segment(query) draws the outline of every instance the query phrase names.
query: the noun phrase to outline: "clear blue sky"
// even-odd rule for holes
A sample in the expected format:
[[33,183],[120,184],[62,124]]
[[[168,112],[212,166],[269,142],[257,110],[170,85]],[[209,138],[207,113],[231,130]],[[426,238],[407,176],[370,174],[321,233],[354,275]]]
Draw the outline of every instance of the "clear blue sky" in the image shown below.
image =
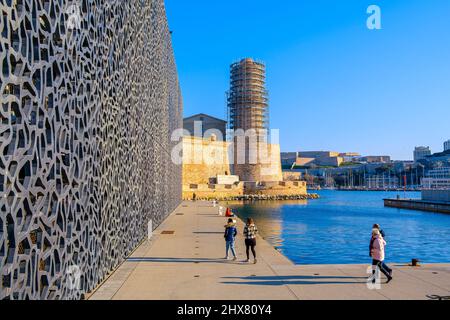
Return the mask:
[[[413,148],[417,145],[431,146],[433,152],[442,151],[443,140],[450,139],[450,0],[285,0],[280,2],[263,0],[231,0],[223,1],[201,0],[166,0],[166,8],[173,39],[184,102],[185,116],[203,112],[225,119],[225,93],[229,85],[229,65],[237,59],[248,56],[263,60],[267,65],[268,89],[270,94],[271,128],[280,129],[282,151],[319,150],[353,151],[368,155],[387,154],[396,159],[411,159]],[[366,28],[366,8],[372,4],[380,5],[382,12],[382,30],[371,31]]]

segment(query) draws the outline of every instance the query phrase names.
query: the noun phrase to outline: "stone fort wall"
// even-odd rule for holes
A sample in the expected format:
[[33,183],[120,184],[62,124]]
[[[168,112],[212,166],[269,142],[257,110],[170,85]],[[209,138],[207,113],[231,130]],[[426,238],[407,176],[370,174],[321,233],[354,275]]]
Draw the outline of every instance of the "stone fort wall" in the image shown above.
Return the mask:
[[[236,145],[234,156],[236,165],[233,166],[234,174],[239,176],[242,181],[249,181],[253,182],[258,181],[282,181],[283,179],[281,160],[281,154],[280,145],[276,144],[271,144],[260,142],[253,145],[246,144],[242,151],[246,160],[244,164],[239,164],[238,160],[240,151]],[[250,158],[250,154],[258,155],[258,158],[255,164],[251,163]]]
[[211,180],[219,175],[232,175],[232,167],[230,163],[230,152],[232,152],[232,146],[229,142],[217,141],[213,141],[210,139],[204,139],[196,137],[191,137],[185,136],[183,139],[183,185],[196,184],[209,184]]
[[156,227],[179,205],[181,198],[181,166],[173,165],[169,153],[174,144],[169,141],[171,131],[182,126],[182,106],[177,74],[163,0],[113,1],[0,0],[0,58],[1,72],[0,145],[0,299],[78,299],[93,289],[116,267],[120,264],[147,235],[147,226],[151,219]]
[[232,165],[236,159],[234,147],[231,142],[216,141],[194,137],[185,136],[183,139],[183,185],[196,184],[207,184],[214,183],[214,178],[220,175],[238,175],[241,181],[283,181],[280,153],[280,146],[275,144],[266,144],[265,147],[268,151],[264,158],[263,163],[252,165],[253,164]]

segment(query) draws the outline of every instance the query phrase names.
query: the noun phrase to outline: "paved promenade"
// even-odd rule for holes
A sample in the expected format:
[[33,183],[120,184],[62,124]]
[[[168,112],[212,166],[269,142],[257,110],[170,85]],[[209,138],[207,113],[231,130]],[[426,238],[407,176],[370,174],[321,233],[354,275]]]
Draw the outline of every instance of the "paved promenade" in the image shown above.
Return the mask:
[[258,239],[257,252],[259,256],[257,265],[244,263],[245,251],[242,235],[243,225],[239,220],[239,237],[237,243],[238,261],[234,262],[224,260],[225,252],[223,233],[226,218],[218,216],[218,209],[213,207],[209,202],[185,202],[155,231],[152,240],[144,242],[124,264],[91,295],[89,299],[141,300],[156,299],[181,300],[226,300],[331,299],[427,299],[427,295],[450,296],[450,264],[427,265],[416,268],[393,264],[394,280],[388,284],[382,284],[381,290],[368,290],[366,283],[368,265],[325,265],[303,266],[295,265],[261,238]]

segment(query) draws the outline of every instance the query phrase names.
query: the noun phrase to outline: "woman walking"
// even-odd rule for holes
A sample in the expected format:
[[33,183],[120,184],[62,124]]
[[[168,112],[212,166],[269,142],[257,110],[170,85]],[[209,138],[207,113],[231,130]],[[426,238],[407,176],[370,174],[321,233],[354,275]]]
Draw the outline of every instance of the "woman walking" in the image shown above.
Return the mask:
[[246,226],[244,227],[244,231],[246,250],[247,259],[246,262],[250,262],[250,249],[251,249],[254,259],[254,264],[258,263],[257,262],[255,246],[256,248],[256,236],[258,232],[258,230],[252,218],[248,218]]
[[[370,244],[371,251],[370,251],[372,259],[373,272],[374,276],[378,267],[387,278],[387,284],[393,279],[392,274],[392,270],[384,263],[385,257],[385,248],[386,242],[383,238],[379,229],[374,228],[372,232],[371,246]],[[375,282],[376,278],[374,277],[372,281]]]

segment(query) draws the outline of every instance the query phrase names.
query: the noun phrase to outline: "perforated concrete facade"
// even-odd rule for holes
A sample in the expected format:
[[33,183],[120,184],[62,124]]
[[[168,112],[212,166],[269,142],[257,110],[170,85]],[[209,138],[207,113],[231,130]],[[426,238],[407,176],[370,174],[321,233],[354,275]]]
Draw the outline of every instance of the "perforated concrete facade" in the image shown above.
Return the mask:
[[[169,141],[172,130],[182,127],[182,104],[168,25],[163,0],[121,1],[79,0],[0,0],[0,61],[1,65],[0,184],[0,299],[77,299],[97,286],[146,236],[149,219],[156,227],[178,205],[181,198],[181,166],[175,166],[170,160],[170,150],[174,145]],[[78,273],[80,277],[80,285],[75,281]]]

